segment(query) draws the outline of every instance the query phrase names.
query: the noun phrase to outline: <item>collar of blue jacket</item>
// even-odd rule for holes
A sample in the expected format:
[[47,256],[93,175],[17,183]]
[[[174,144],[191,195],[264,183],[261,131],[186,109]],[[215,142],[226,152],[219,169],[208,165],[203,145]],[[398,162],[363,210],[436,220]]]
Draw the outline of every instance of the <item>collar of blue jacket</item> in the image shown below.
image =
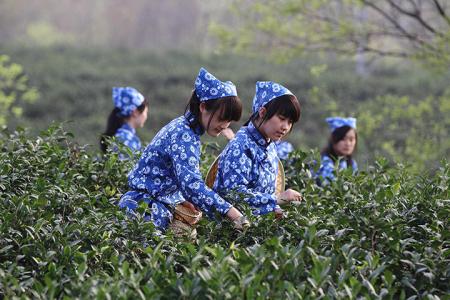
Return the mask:
[[192,129],[195,133],[199,135],[203,135],[205,132],[204,128],[202,127],[200,123],[195,120],[196,118],[194,114],[193,114],[189,111],[187,111],[184,115],[184,116]]
[[254,139],[257,144],[265,148],[269,146],[270,142],[271,141],[267,141],[258,129],[254,126],[253,122],[249,122],[247,129],[252,139]]

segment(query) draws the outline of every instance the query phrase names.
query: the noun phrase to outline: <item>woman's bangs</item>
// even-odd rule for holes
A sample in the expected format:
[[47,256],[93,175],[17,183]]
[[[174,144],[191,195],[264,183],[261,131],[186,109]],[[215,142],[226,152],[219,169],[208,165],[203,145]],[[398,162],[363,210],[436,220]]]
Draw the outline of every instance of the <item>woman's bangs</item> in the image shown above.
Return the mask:
[[220,105],[218,109],[219,111],[219,119],[225,121],[239,121],[241,117],[242,113],[242,104],[239,98],[235,96],[231,96],[222,98],[219,100]]
[[277,104],[278,104],[276,108],[276,114],[282,115],[283,116],[289,119],[294,123],[298,122],[300,118],[301,110],[300,105],[296,97],[292,95],[284,95],[286,96],[281,96],[280,99]]

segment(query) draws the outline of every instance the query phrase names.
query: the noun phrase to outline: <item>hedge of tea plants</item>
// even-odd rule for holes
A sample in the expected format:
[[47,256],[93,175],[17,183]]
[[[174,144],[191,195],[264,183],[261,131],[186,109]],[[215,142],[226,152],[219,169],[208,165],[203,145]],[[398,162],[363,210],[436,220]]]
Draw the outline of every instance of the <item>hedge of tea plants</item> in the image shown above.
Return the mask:
[[[285,165],[288,186],[301,191],[305,198],[302,205],[287,207],[285,219],[277,220],[272,216],[250,217],[253,225],[245,232],[236,232],[229,222],[217,216],[216,220],[201,220],[196,241],[174,237],[170,232],[161,236],[156,235],[153,226],[139,218],[129,219],[115,205],[126,188],[126,174],[134,161],[119,161],[116,154],[100,155],[74,142],[73,136],[58,126],[53,126],[36,137],[23,130],[12,132],[2,129],[0,138],[0,298],[43,299],[61,298],[136,299],[281,299],[350,299],[354,298],[387,299],[447,299],[450,292],[450,247],[449,230],[450,202],[449,191],[450,179],[449,164],[444,159],[439,170],[432,174],[411,174],[400,165],[393,164],[381,158],[356,176],[342,172],[335,183],[319,188],[309,176],[309,163],[315,156],[297,151]],[[203,173],[213,158],[211,152],[204,150]]]

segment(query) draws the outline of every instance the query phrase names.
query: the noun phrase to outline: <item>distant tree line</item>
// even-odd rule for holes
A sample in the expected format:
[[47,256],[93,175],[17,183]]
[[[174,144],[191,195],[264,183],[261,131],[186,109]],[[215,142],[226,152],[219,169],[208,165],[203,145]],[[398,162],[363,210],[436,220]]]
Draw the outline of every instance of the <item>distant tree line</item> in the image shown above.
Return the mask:
[[207,3],[199,0],[134,0],[130,1],[114,0],[99,0],[95,1],[83,0],[72,1],[68,0],[57,1],[53,0],[30,1],[24,0],[2,0],[0,4],[0,43],[5,44],[13,43],[42,46],[67,45],[75,46],[104,47],[166,49],[191,49],[202,50],[211,46],[206,34],[208,22],[212,18],[218,18],[225,9],[224,2],[220,4]]

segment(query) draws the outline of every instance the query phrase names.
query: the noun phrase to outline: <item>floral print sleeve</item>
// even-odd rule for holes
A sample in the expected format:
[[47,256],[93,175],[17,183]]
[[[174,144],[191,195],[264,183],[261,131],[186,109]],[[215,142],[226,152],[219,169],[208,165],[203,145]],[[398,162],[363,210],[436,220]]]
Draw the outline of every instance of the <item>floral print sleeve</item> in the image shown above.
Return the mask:
[[277,153],[280,159],[285,160],[287,159],[289,155],[294,149],[291,143],[290,143],[286,141],[277,141],[279,142],[275,142]]
[[181,191],[185,199],[191,202],[209,215],[211,215],[213,208],[223,215],[226,214],[232,205],[226,201],[215,192],[208,187],[206,185],[202,178],[199,166],[200,158],[200,147],[194,147],[191,135],[184,131],[183,133],[172,136],[170,142],[167,152],[171,158],[176,177],[177,177]]

